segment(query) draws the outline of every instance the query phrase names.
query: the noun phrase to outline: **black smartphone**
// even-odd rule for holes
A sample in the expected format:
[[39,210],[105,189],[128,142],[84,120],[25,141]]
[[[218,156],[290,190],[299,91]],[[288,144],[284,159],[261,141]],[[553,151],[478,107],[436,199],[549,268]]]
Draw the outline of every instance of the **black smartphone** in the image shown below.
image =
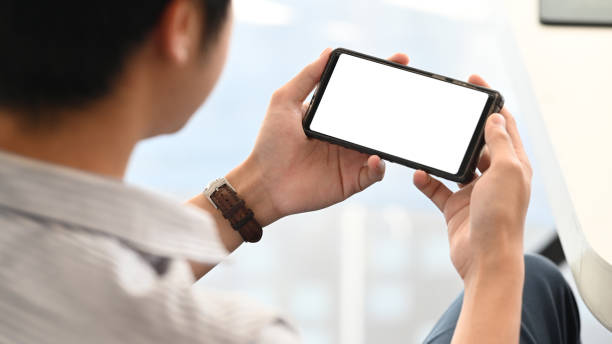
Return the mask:
[[375,154],[386,160],[424,171],[442,178],[461,183],[467,183],[472,180],[484,142],[484,126],[488,116],[501,110],[504,100],[499,92],[450,78],[416,69],[345,49],[336,49],[332,53],[302,123],[307,137],[323,140],[368,154]]

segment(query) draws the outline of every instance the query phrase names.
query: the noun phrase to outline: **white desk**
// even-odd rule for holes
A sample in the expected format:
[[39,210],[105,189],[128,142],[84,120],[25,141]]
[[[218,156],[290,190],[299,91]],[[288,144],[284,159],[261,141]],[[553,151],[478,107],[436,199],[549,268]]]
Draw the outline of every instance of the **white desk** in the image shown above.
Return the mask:
[[505,5],[521,58],[531,79],[531,86],[525,86],[524,92],[533,92],[541,116],[532,116],[527,122],[535,150],[536,164],[542,171],[563,247],[583,300],[600,322],[612,332],[612,28],[563,27],[543,26],[538,21],[538,0],[505,0]]

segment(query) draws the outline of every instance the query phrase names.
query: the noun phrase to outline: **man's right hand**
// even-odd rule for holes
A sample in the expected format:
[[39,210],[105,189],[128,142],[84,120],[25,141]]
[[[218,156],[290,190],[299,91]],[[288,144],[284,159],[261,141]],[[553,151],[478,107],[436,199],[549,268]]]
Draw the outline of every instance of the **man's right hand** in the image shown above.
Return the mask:
[[[515,120],[505,107],[500,114],[494,114],[488,119],[485,129],[485,138],[486,144],[478,166],[482,175],[453,194],[444,184],[422,171],[417,171],[414,176],[414,183],[444,214],[447,224],[452,262],[463,280],[468,279],[479,269],[491,263],[496,264],[498,260],[514,256],[523,257],[523,234],[524,222],[529,202],[532,171],[518,132]],[[489,87],[479,76],[472,76],[469,81],[474,84]]]
[[[453,193],[445,185],[420,170],[414,174],[414,183],[444,214],[448,226],[451,260],[464,282],[465,290],[461,314],[453,338],[453,343],[517,343],[519,339],[524,276],[523,239],[524,224],[529,201],[532,170],[521,141],[514,118],[505,108],[499,114],[494,114],[487,121],[485,129],[486,145],[478,166],[482,174],[469,184],[461,187],[459,191]],[[480,77],[472,76],[469,81],[474,84],[489,87]]]

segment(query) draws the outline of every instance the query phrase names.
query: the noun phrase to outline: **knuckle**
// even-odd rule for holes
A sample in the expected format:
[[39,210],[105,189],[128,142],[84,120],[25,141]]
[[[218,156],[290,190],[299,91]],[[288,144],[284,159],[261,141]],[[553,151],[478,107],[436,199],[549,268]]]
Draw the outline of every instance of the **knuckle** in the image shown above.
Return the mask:
[[523,172],[523,168],[520,162],[515,159],[506,159],[498,162],[498,167],[505,171],[510,172],[514,174],[522,174]]
[[506,131],[501,128],[502,127],[492,125],[489,130],[489,135],[490,141],[500,140],[504,140],[508,138],[508,135]]
[[526,169],[526,173],[529,181],[531,181],[534,172],[532,167],[530,163],[527,163],[525,169]]
[[274,93],[272,95],[271,100],[274,102],[284,99],[285,93],[286,93],[284,89],[282,88],[275,90]]
[[505,116],[507,123],[508,127],[516,127],[517,125],[517,124],[516,120],[514,116],[508,112],[508,113],[505,114]]
[[524,189],[527,195],[530,195],[531,191],[531,181],[526,181],[523,187],[524,187]]
[[505,107],[504,107],[502,111],[500,113],[504,116],[507,121],[514,121],[515,119],[511,112]]
[[508,111],[507,115],[507,119],[508,123],[513,124],[511,125],[516,125],[517,122],[515,117],[511,114]]

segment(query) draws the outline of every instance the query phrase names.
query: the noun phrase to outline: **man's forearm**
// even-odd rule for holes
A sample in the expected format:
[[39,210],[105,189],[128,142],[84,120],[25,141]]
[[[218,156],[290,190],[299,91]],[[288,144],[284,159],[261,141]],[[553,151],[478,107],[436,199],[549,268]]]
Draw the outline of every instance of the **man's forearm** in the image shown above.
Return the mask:
[[461,312],[453,338],[452,344],[467,343],[519,343],[523,286],[524,280],[524,263],[522,255],[485,267],[480,270],[466,282],[464,298]]
[[[227,174],[226,178],[235,189],[237,193],[245,202],[246,206],[252,209],[259,224],[264,227],[275,221],[278,217],[274,209],[268,201],[264,190],[261,189],[260,177],[256,168],[248,160]],[[222,216],[221,212],[216,209],[204,195],[201,193],[188,201],[188,202],[209,213],[215,221],[220,239],[228,251],[232,252],[240,246],[244,241],[240,234],[232,228],[229,221]],[[200,264],[195,262],[190,262],[195,278],[199,279],[214,267],[214,266]]]
[[[215,221],[219,236],[220,239],[228,251],[231,252],[241,245],[242,239],[239,233],[238,233],[232,229],[229,223],[221,214],[209,201],[202,193],[189,200],[188,203],[192,204],[209,213]],[[196,280],[202,277],[212,269],[214,265],[203,264],[195,261],[190,261],[190,263],[194,276]]]

